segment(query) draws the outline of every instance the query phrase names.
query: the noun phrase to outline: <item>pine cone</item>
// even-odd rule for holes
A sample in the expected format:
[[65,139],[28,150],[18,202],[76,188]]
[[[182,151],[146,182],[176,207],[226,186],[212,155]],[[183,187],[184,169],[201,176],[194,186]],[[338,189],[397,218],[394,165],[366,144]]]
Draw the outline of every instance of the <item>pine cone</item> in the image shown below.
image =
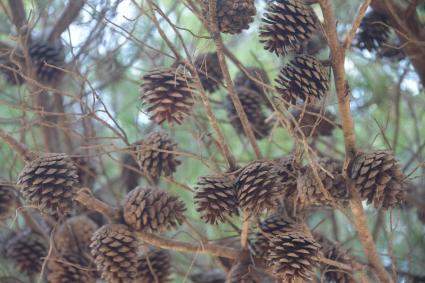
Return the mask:
[[[259,139],[265,138],[270,132],[270,127],[266,122],[266,118],[265,114],[261,111],[261,98],[259,94],[249,89],[245,88],[237,88],[236,90],[240,100],[243,108],[254,133],[256,138]],[[233,103],[229,95],[225,102],[226,107],[229,120],[232,125],[235,129],[237,133],[241,134],[245,134],[243,127]]]
[[182,163],[176,159],[176,155],[170,152],[175,152],[177,144],[173,142],[167,133],[163,132],[155,132],[150,134],[142,141],[137,146],[137,157],[139,166],[146,176],[156,181],[161,176],[170,176],[176,171],[176,167]]
[[170,282],[171,264],[171,257],[168,251],[155,248],[151,248],[150,250],[142,254],[138,262],[138,274],[136,282],[141,283],[149,283],[154,282],[161,283]]
[[95,283],[96,279],[91,273],[86,270],[90,268],[88,261],[79,255],[74,254],[70,253],[62,256],[50,256],[47,265],[48,274],[47,275],[48,282],[53,283],[78,283],[82,282],[87,283]]
[[23,233],[19,234],[15,237],[13,237],[6,242],[6,258],[14,262],[20,271],[29,275],[33,275],[40,272],[41,270],[44,259],[47,255],[47,244],[44,238],[34,233],[28,232]]
[[24,167],[19,176],[17,184],[21,186],[22,192],[27,201],[35,204],[43,211],[55,215],[67,214],[72,208],[73,204],[73,197],[75,192],[73,187],[78,181],[77,169],[71,160],[66,154],[56,153],[49,153],[30,162]]
[[87,187],[91,188],[93,185],[97,176],[97,169],[95,165],[91,159],[81,154],[80,154],[76,157],[72,157],[72,161],[73,161],[77,169],[78,179],[78,183],[83,187]]
[[366,14],[362,21],[360,25],[360,30],[356,36],[358,42],[357,45],[361,50],[378,51],[381,47],[387,43],[391,32],[389,23],[388,19],[385,15],[373,10]]
[[238,88],[242,87],[243,88],[249,89],[255,92],[260,93],[263,97],[262,96],[263,101],[261,101],[267,105],[270,104],[268,100],[267,95],[268,91],[263,84],[270,85],[270,81],[267,72],[263,69],[259,67],[248,67],[247,71],[250,77],[254,78],[257,80],[262,82],[262,84],[256,82],[250,79],[245,73],[241,71],[236,74],[234,81],[235,86]]
[[138,242],[132,231],[127,226],[120,224],[109,224],[102,227],[94,233],[91,239],[91,253],[94,259],[97,269],[101,274],[102,279],[109,283],[121,283],[130,282],[137,276],[137,254]]
[[55,46],[43,41],[37,41],[30,44],[28,51],[36,72],[37,77],[40,81],[50,83],[58,80],[63,73],[61,69],[64,65],[64,54],[62,46]]
[[150,113],[151,117],[157,124],[161,124],[165,121],[171,124],[175,122],[180,125],[184,118],[189,115],[194,104],[194,100],[191,93],[194,91],[192,78],[186,74],[174,68],[158,68],[153,70],[152,70],[143,76],[143,81],[141,85],[141,99],[143,104],[147,106],[146,111]]
[[4,221],[5,220],[14,214],[14,212],[16,204],[16,196],[13,189],[6,186],[0,185],[0,222]]
[[[253,22],[256,14],[255,0],[218,0],[216,5],[217,19],[218,27],[220,32],[234,34],[239,34],[244,30],[249,28],[249,24]],[[209,0],[203,0],[203,15],[207,22],[210,22],[209,4]]]
[[97,224],[91,219],[84,215],[75,216],[68,219],[62,224],[58,228],[55,234],[54,239],[56,246],[59,251],[73,251],[76,253],[82,253],[88,250],[91,240],[90,240],[92,235],[97,229]]
[[223,79],[223,75],[221,69],[217,55],[217,53],[204,53],[197,56],[195,60],[195,65],[198,70],[199,77],[202,84],[205,90],[212,93],[218,89],[220,84]]
[[123,215],[125,223],[136,230],[150,232],[154,233],[158,232],[162,232],[182,224],[185,218],[183,214],[186,210],[185,204],[176,197],[157,189],[143,189],[139,187],[128,193],[125,202],[123,209]]
[[291,113],[298,124],[299,128],[306,137],[331,136],[334,129],[335,116],[327,111],[323,111],[319,108],[309,106],[304,109],[295,109],[291,111]]
[[226,216],[230,217],[234,214],[238,214],[237,205],[236,192],[234,188],[235,178],[228,174],[218,174],[216,175],[200,177],[198,182],[198,186],[194,197],[198,212],[202,213],[201,217],[206,223],[215,224],[226,221]]
[[249,213],[259,214],[265,209],[270,209],[275,207],[278,205],[279,199],[284,193],[282,186],[281,178],[278,177],[279,168],[276,163],[268,161],[263,162],[259,161],[254,161],[246,166],[239,175],[236,181],[236,189],[239,205],[242,209],[251,212]]
[[264,44],[266,50],[276,53],[276,55],[285,55],[300,48],[302,43],[308,40],[316,28],[316,17],[312,9],[301,0],[274,0],[269,2],[264,16],[262,20],[262,24],[260,28],[260,42]]
[[397,206],[404,201],[406,192],[403,182],[404,176],[399,167],[392,152],[381,150],[377,150],[358,154],[350,163],[348,170],[350,178],[355,182],[356,188],[359,192],[361,197],[369,203],[373,203],[376,208],[382,208],[387,209]]
[[296,105],[297,99],[307,102],[314,102],[327,95],[329,88],[329,74],[328,69],[323,66],[320,61],[309,55],[298,55],[290,63],[282,69],[276,81],[278,83],[277,90],[288,103]]
[[288,282],[296,278],[300,278],[306,280],[312,280],[312,276],[314,273],[314,269],[318,262],[318,257],[320,246],[314,239],[300,232],[290,232],[284,234],[278,235],[272,238],[270,244],[270,248],[268,258],[269,265],[274,275]]
[[227,276],[226,283],[259,283],[264,282],[257,272],[256,271],[254,266],[239,262],[239,263],[235,264],[232,268]]

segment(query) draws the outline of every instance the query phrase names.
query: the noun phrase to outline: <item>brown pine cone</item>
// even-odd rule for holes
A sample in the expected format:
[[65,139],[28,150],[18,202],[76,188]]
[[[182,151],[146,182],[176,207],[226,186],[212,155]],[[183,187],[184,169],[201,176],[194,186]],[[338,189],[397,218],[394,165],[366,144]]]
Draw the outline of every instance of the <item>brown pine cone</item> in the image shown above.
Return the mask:
[[176,157],[175,153],[171,153],[176,151],[177,144],[173,142],[166,132],[155,132],[148,135],[144,140],[137,144],[137,157],[139,166],[146,176],[156,181],[161,176],[171,176],[176,170],[181,163]]
[[234,187],[235,180],[234,176],[227,174],[218,174],[216,175],[200,177],[194,198],[197,206],[197,211],[202,213],[201,217],[206,223],[215,224],[226,221],[226,216],[230,217],[234,214],[238,214],[236,194],[236,191]]
[[278,85],[275,89],[281,94],[283,99],[290,104],[296,104],[298,99],[308,103],[312,103],[317,101],[328,94],[329,88],[329,73],[328,69],[322,65],[320,61],[309,55],[297,55],[289,64],[282,68],[276,81]]
[[101,274],[102,279],[109,283],[122,283],[131,282],[137,276],[137,255],[138,241],[134,234],[127,226],[120,224],[109,224],[102,227],[92,235],[90,248],[97,269]]
[[27,201],[38,206],[41,211],[55,215],[61,215],[70,212],[73,206],[73,197],[75,193],[74,186],[78,181],[77,169],[70,158],[66,154],[58,153],[48,153],[26,164],[19,176],[17,184],[20,185],[23,195]]
[[265,14],[262,20],[262,24],[260,28],[260,42],[264,44],[265,49],[278,55],[285,55],[290,52],[300,49],[302,43],[308,40],[311,36],[317,25],[316,17],[313,10],[301,0],[274,0],[269,2]]
[[[255,0],[218,0],[216,7],[218,28],[220,32],[234,34],[239,34],[244,30],[249,28],[249,24],[253,22],[256,14]],[[203,0],[203,15],[206,21],[210,22],[209,4],[209,0]]]
[[270,85],[270,80],[266,71],[259,67],[247,67],[247,71],[250,76],[263,83],[261,84],[254,81],[249,78],[244,72],[240,71],[235,75],[234,83],[237,88],[241,87],[249,89],[262,95],[263,102],[268,106],[269,102],[267,96],[268,91],[263,84],[267,85]]
[[17,268],[22,272],[30,275],[38,274],[41,270],[44,259],[47,255],[47,244],[43,237],[31,232],[24,232],[13,237],[6,242],[6,258],[15,263]]
[[16,205],[16,196],[13,188],[2,185],[0,185],[0,222],[1,222],[12,216],[14,213]]
[[155,248],[150,248],[150,250],[142,254],[138,261],[138,267],[137,269],[138,273],[137,277],[136,282],[141,283],[149,283],[153,282],[162,283],[170,282],[169,278],[171,273],[171,257],[168,251]]
[[64,67],[64,54],[63,47],[59,45],[53,45],[49,43],[41,41],[35,41],[29,45],[28,52],[32,62],[36,71],[37,78],[42,82],[51,83],[56,81],[65,73],[60,69]]
[[359,31],[356,36],[358,48],[362,50],[375,51],[379,50],[383,46],[388,42],[391,31],[388,18],[384,15],[374,10],[367,13],[360,24]]
[[91,268],[88,261],[79,254],[68,253],[61,256],[51,255],[47,263],[47,279],[49,283],[96,283],[96,278],[87,270]]
[[395,207],[401,204],[405,200],[406,192],[404,182],[404,176],[392,152],[381,150],[376,150],[365,153],[359,153],[350,163],[348,170],[349,177],[355,182],[356,189],[359,191],[361,198],[368,201],[368,203],[373,203],[376,208],[382,208],[386,209]]
[[[319,108],[315,107],[307,106],[306,109],[295,109],[290,111],[303,134],[307,137],[327,136],[331,136],[334,129],[335,116],[329,112],[323,111]],[[296,131],[296,128],[292,120],[291,121]]]
[[136,230],[155,233],[168,230],[182,224],[185,219],[184,213],[186,210],[185,204],[176,197],[157,189],[145,189],[138,187],[127,194],[123,210],[123,215],[125,223]]
[[162,124],[165,120],[170,124],[174,123],[181,124],[184,118],[189,115],[194,104],[194,101],[192,93],[194,92],[193,80],[190,76],[179,70],[174,68],[158,68],[153,70],[152,70],[143,76],[143,81],[141,85],[141,99],[143,104],[147,107],[146,111],[151,114],[151,120],[158,124]]
[[223,79],[223,75],[216,52],[213,53],[204,53],[197,56],[194,63],[196,68],[198,69],[198,72],[201,83],[206,91],[211,92],[211,93],[217,90],[219,86]]

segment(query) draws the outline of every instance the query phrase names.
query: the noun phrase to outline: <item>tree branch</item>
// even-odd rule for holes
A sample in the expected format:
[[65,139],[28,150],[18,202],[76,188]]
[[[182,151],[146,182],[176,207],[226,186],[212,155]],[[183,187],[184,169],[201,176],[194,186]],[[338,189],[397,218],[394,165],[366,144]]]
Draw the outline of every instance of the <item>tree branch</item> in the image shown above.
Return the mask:
[[52,42],[52,43],[58,40],[62,34],[76,18],[79,14],[85,3],[85,0],[69,0],[68,4],[63,11],[61,15],[54,25],[48,37],[48,42]]

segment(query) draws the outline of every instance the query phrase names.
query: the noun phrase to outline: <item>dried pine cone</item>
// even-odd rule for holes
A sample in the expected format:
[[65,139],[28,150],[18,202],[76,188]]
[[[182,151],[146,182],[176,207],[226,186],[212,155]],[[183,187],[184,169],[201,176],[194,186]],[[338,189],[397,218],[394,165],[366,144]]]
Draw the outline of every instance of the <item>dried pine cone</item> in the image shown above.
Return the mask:
[[234,186],[235,179],[232,175],[226,174],[218,174],[216,175],[200,177],[198,182],[198,186],[194,197],[198,212],[202,213],[201,217],[206,223],[215,224],[226,221],[226,216],[231,217],[234,213],[238,215],[236,193]]
[[29,202],[37,205],[40,210],[55,215],[67,214],[72,208],[73,204],[73,198],[75,191],[73,187],[78,181],[77,169],[70,158],[66,154],[56,153],[50,153],[28,162],[21,172],[17,183],[21,188],[24,197]]
[[143,189],[139,187],[128,193],[125,202],[123,209],[123,215],[125,223],[136,230],[150,232],[154,233],[158,232],[162,232],[182,224],[185,218],[184,213],[186,210],[185,204],[176,197],[157,189]]
[[284,100],[291,104],[296,104],[298,98],[306,102],[314,102],[327,95],[329,88],[329,74],[328,69],[323,66],[320,61],[309,55],[298,55],[290,63],[282,69],[276,81],[278,85],[276,88]]
[[241,71],[236,74],[234,81],[234,83],[237,88],[241,87],[249,89],[254,91],[263,95],[264,103],[268,104],[269,102],[267,98],[267,90],[263,84],[269,85],[270,81],[267,72],[263,69],[259,67],[250,67],[246,69],[249,75],[249,76],[263,83],[261,84],[254,81],[249,78],[245,73]]
[[240,263],[235,264],[230,271],[227,276],[226,283],[259,283],[263,282],[262,278],[256,271],[254,266],[244,263],[238,262]]
[[307,280],[311,280],[314,273],[314,269],[318,262],[318,257],[320,246],[314,239],[301,232],[288,232],[290,233],[281,234],[276,236],[271,239],[269,253],[267,259],[270,267],[274,275],[288,282],[292,282],[296,278]]
[[375,51],[380,49],[386,42],[387,44],[390,34],[390,27],[388,21],[388,19],[385,15],[373,10],[366,14],[362,21],[360,25],[360,30],[356,35],[358,43],[357,46],[362,50]]
[[14,262],[19,270],[29,275],[33,275],[40,272],[41,270],[44,259],[47,255],[47,244],[44,238],[34,233],[28,232],[23,233],[19,234],[15,237],[13,237],[6,242],[6,258]]
[[[261,99],[260,94],[256,93],[256,92],[246,88],[237,88],[236,91],[238,95],[243,108],[254,133],[255,137],[258,139],[265,138],[269,134],[270,130],[270,126],[266,122],[266,118],[267,118],[261,109]],[[225,103],[229,120],[232,125],[239,134],[243,134],[245,133],[240,119],[235,108],[230,96],[228,96]]]
[[152,70],[143,76],[143,81],[141,85],[141,99],[143,104],[147,106],[146,110],[151,116],[151,120],[154,120],[156,124],[161,124],[165,121],[171,124],[175,122],[181,124],[184,118],[189,115],[194,104],[194,100],[192,96],[193,88],[193,81],[191,77],[175,68],[158,68],[153,70]]
[[173,153],[176,149],[177,144],[173,142],[167,133],[163,132],[155,132],[150,134],[142,141],[137,146],[137,155],[138,163],[144,174],[154,180],[157,180],[161,176],[171,176],[175,172],[177,167],[181,162],[177,160],[175,154]]
[[276,207],[279,201],[279,198],[284,194],[284,190],[282,187],[281,179],[278,174],[279,168],[276,163],[268,161],[263,162],[259,161],[254,161],[246,166],[241,172],[237,178],[236,183],[236,189],[239,205],[242,209],[255,214],[261,213],[265,209],[270,209]]
[[[249,24],[253,22],[256,14],[255,0],[217,0],[216,10],[216,14],[218,26],[219,31],[224,33],[237,34],[241,33],[243,29],[244,30],[249,28]],[[206,20],[210,23],[209,0],[203,0],[203,15]]]
[[68,219],[58,227],[54,237],[54,241],[56,246],[59,251],[73,251],[76,253],[82,253],[88,250],[91,240],[90,240],[92,235],[97,229],[97,224],[92,220],[88,217],[84,215],[75,216]]
[[376,208],[382,208],[387,209],[397,206],[404,201],[406,192],[403,184],[404,176],[399,167],[392,152],[381,150],[377,150],[364,153],[359,153],[350,163],[348,170],[350,178],[355,182],[356,188],[359,192],[361,197],[369,203],[373,203]]
[[212,93],[218,89],[220,84],[223,79],[223,75],[221,69],[217,55],[217,53],[204,53],[197,56],[195,60],[195,65],[198,70],[200,80],[205,90]]
[[260,37],[265,49],[278,55],[284,55],[300,48],[302,43],[308,40],[311,36],[316,27],[316,18],[312,9],[301,0],[274,0],[269,2],[264,16],[262,20],[262,24],[260,28]]
[[171,257],[168,251],[155,248],[151,248],[150,250],[142,254],[138,261],[138,267],[137,269],[138,273],[137,277],[136,282],[141,283],[149,283],[154,282],[161,283],[170,282],[171,264]]
[[50,256],[47,265],[48,274],[47,275],[48,282],[55,283],[75,283],[79,282],[90,283],[96,283],[96,278],[88,271],[89,267],[88,261],[79,254],[74,254],[70,253],[62,256]]
[[291,111],[291,113],[298,124],[299,128],[306,137],[313,136],[311,137],[324,136],[331,136],[335,126],[334,127],[335,116],[327,111],[323,111],[319,108],[309,106],[304,109],[295,109]]
[[0,185],[0,222],[4,221],[5,220],[14,214],[14,212],[16,204],[16,196],[14,192],[13,188],[8,187],[6,186]]
[[97,269],[101,274],[102,279],[109,283],[121,283],[130,282],[137,276],[137,254],[138,242],[132,231],[127,226],[120,224],[109,224],[102,227],[94,233],[91,239],[91,253],[94,259]]
[[53,82],[59,79],[59,77],[64,73],[60,70],[62,69],[64,64],[64,54],[62,46],[58,46],[52,45],[46,42],[41,41],[37,41],[30,44],[28,49],[29,55],[35,68],[37,77],[40,81],[45,82]]

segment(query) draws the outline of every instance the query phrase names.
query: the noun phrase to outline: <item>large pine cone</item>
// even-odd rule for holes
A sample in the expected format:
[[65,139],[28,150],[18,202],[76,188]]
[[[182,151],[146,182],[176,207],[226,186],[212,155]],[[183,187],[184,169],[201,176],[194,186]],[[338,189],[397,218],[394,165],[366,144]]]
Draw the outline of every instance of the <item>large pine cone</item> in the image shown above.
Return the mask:
[[138,242],[132,231],[127,226],[120,224],[109,224],[102,227],[93,234],[90,247],[97,269],[101,274],[102,279],[109,283],[121,283],[130,282],[137,276],[137,254]]
[[284,100],[291,104],[296,104],[298,98],[306,102],[314,102],[327,95],[329,88],[329,74],[328,69],[323,66],[320,61],[309,55],[299,55],[292,60],[287,66],[283,67],[276,81],[278,85],[276,88]]
[[43,237],[34,233],[28,232],[24,232],[10,239],[6,243],[6,258],[14,262],[20,271],[30,275],[33,275],[40,272],[41,270],[44,259],[47,255],[47,244]]
[[139,187],[128,193],[125,202],[123,209],[123,215],[125,223],[137,230],[155,233],[162,232],[182,224],[185,218],[184,213],[186,210],[185,204],[176,197],[157,189],[143,189]]
[[268,85],[270,84],[270,80],[266,71],[259,67],[250,67],[246,69],[249,75],[249,76],[263,83],[264,84],[254,81],[247,76],[244,72],[240,71],[235,75],[234,83],[237,88],[241,87],[249,89],[254,91],[263,95],[263,99],[265,104],[270,104],[267,97],[268,89],[262,84]]
[[230,217],[234,214],[238,214],[236,194],[236,191],[234,187],[235,179],[231,174],[218,174],[216,175],[199,177],[198,184],[194,198],[197,206],[197,211],[203,214],[201,217],[206,223],[215,224],[226,221],[226,216]]
[[[303,134],[307,137],[312,136],[312,137],[323,136],[331,136],[333,131],[335,127],[335,116],[329,112],[320,110],[320,108],[308,106],[304,109],[294,109],[290,111]],[[296,131],[295,125],[293,125],[295,128]]]
[[4,221],[5,220],[14,214],[14,212],[16,204],[16,196],[14,192],[13,188],[8,187],[6,186],[0,185],[0,222]]
[[269,2],[264,16],[262,20],[262,24],[260,28],[260,37],[265,49],[278,55],[284,55],[300,48],[302,43],[308,40],[316,28],[316,17],[312,9],[301,0],[274,0]]
[[197,56],[195,60],[195,65],[198,70],[200,80],[205,90],[212,93],[218,89],[220,84],[223,79],[223,76],[217,55],[217,53],[204,53]]
[[[238,95],[243,108],[256,138],[259,139],[267,137],[270,131],[270,126],[266,122],[267,118],[261,109],[262,101],[260,95],[254,91],[246,88],[237,88],[236,91]],[[232,125],[239,134],[245,134],[241,121],[238,115],[231,98],[228,96],[225,103],[226,105],[229,120]]]
[[36,73],[37,77],[40,81],[50,83],[58,80],[61,75],[63,75],[63,71],[60,70],[64,65],[64,54],[62,46],[58,46],[52,45],[46,42],[41,41],[37,41],[30,44],[28,49],[30,57],[35,68]]
[[[253,22],[256,14],[255,0],[217,0],[216,10],[217,14],[217,19],[219,31],[224,33],[237,34],[241,33],[243,29],[244,30],[249,28],[249,24]],[[207,22],[210,22],[209,4],[209,0],[203,0],[203,15]]]
[[359,192],[361,197],[369,203],[373,203],[376,208],[382,208],[387,209],[397,206],[404,201],[406,193],[405,187],[403,183],[404,177],[392,152],[381,150],[377,150],[364,153],[360,153],[351,161],[348,169],[349,177],[355,182],[356,188]]
[[73,203],[73,197],[75,193],[74,186],[78,181],[77,169],[70,158],[66,154],[56,153],[49,153],[30,162],[24,167],[19,176],[17,184],[21,186],[22,192],[27,201],[38,206],[41,211],[55,215],[60,215],[68,213],[72,209]]
[[175,122],[181,124],[184,118],[189,115],[194,104],[194,100],[192,94],[194,90],[193,85],[193,80],[190,76],[179,70],[174,68],[159,68],[152,70],[143,76],[143,81],[141,85],[141,99],[143,104],[147,106],[146,111],[151,114],[151,118],[156,124],[161,124],[165,121],[171,124]]
[[241,172],[237,178],[236,183],[236,189],[239,205],[242,209],[255,214],[261,213],[265,209],[275,208],[278,204],[280,199],[284,193],[284,189],[282,187],[281,179],[278,174],[279,172],[279,168],[276,163],[268,161],[263,162],[259,161],[254,161],[246,166]]
[[91,240],[91,236],[97,229],[97,224],[92,220],[88,217],[84,215],[79,216],[71,217],[58,227],[54,237],[54,241],[58,250],[61,251],[73,251],[76,253],[82,253],[88,251]]
[[144,140],[137,144],[137,157],[139,166],[146,176],[156,181],[161,176],[171,176],[176,170],[177,166],[182,163],[176,159],[175,151],[176,151],[177,144],[173,142],[166,132],[155,132],[148,135]]
[[138,274],[136,282],[141,283],[150,283],[152,282],[165,283],[170,281],[169,277],[171,273],[171,257],[168,251],[155,248],[151,248],[150,250],[142,254],[138,261]]
[[361,50],[376,51],[380,49],[386,42],[387,44],[390,34],[390,27],[388,19],[385,15],[373,10],[366,14],[362,21],[360,25],[360,29],[356,36],[358,42],[357,45]]
[[78,283],[82,282],[87,283],[96,283],[96,278],[88,270],[90,267],[88,261],[84,258],[78,254],[74,254],[70,253],[62,256],[50,256],[47,265],[48,274],[47,275],[48,282],[53,283]]
[[306,281],[311,280],[314,273],[314,269],[318,263],[318,257],[320,246],[314,239],[301,232],[291,232],[275,236],[271,239],[268,260],[269,265],[274,275],[286,281],[284,282],[292,282],[293,279],[298,278],[306,280]]

